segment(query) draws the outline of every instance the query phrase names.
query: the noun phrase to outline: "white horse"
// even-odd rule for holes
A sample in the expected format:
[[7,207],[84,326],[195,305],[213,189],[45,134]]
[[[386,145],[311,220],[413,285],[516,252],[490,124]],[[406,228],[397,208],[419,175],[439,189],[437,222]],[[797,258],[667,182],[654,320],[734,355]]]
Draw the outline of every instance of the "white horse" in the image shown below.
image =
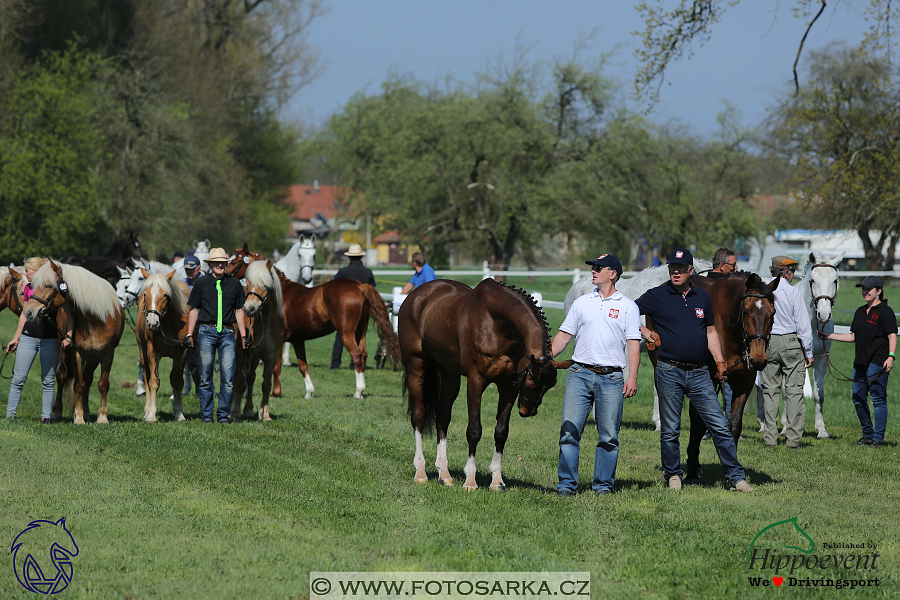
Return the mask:
[[[131,271],[126,280],[124,273],[122,279],[117,283],[116,290],[123,308],[127,309],[136,303],[141,294],[146,279],[142,273],[142,268],[150,274],[154,274],[159,273],[167,275],[173,271],[173,266],[155,261],[149,261],[142,259],[132,259],[134,270]],[[123,294],[119,296],[118,291],[122,285],[123,281],[127,281]],[[124,270],[120,269],[120,275]]]
[[[658,266],[645,269],[628,279],[621,280],[616,283],[616,289],[631,300],[636,300],[648,290],[663,284],[670,279],[667,266]],[[588,274],[573,285],[567,293],[564,301],[566,315],[576,299],[581,296],[590,293],[595,287],[592,281],[592,275]],[[654,385],[654,403],[652,417],[657,432],[661,430],[658,395]],[[695,274],[706,271],[712,268],[712,263],[694,258],[694,270]],[[641,343],[641,350],[647,352],[645,342],[642,338]],[[641,319],[642,325],[646,325],[646,320],[642,315]],[[628,370],[626,366],[624,377],[628,378]]]
[[133,270],[128,267],[123,268],[117,266],[120,276],[115,288],[121,306],[124,308],[128,308],[127,297],[127,290]]
[[200,261],[201,272],[205,274],[209,274],[209,267],[205,260],[209,258],[210,244],[209,239],[198,241],[196,240],[193,242],[194,254]]
[[[825,374],[827,370],[827,360],[824,352],[830,352],[832,342],[819,339],[815,332],[822,331],[829,334],[834,332],[833,307],[839,284],[838,268],[844,256],[844,252],[832,258],[812,252],[809,256],[803,270],[803,274],[797,286],[800,291],[810,317],[814,360],[813,367],[812,387],[815,410],[815,427],[818,439],[826,439],[830,437],[826,429],[823,416]],[[757,416],[762,432],[764,427],[764,420],[760,409],[761,403],[761,390],[757,389],[758,412]],[[781,419],[783,436],[787,417],[783,414]]]
[[[313,287],[312,280],[312,273],[315,262],[316,250],[313,236],[308,237],[301,235],[298,242],[294,244],[286,255],[274,265],[290,280],[301,284],[308,288]],[[282,366],[290,366],[290,344],[284,344],[282,356]]]

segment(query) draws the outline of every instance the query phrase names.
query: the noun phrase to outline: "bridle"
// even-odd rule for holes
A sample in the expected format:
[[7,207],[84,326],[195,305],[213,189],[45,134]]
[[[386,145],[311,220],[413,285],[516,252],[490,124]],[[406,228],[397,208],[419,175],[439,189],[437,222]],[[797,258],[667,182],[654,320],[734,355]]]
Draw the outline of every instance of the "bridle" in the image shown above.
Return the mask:
[[[173,339],[166,334],[162,324],[162,319],[167,313],[171,297],[168,293],[163,292],[163,296],[166,301],[161,313],[154,308],[147,308],[147,303],[145,300],[142,312],[146,321],[147,316],[154,313],[160,320],[160,327],[156,330],[151,330],[155,339],[157,336],[167,344],[174,347],[184,347],[188,346],[188,341],[186,337],[184,340]],[[183,364],[187,357],[182,357]],[[142,292],[141,297],[144,297]]]
[[[813,309],[817,305],[818,301],[824,299],[828,300],[832,309],[835,303],[839,280],[836,277],[835,294],[831,296],[827,295],[823,295],[815,296],[812,301]],[[836,273],[838,271],[838,267],[829,263],[816,263],[810,269],[810,276],[809,281],[810,291],[812,295],[812,287],[814,283],[814,279],[812,277],[812,271],[817,268],[824,267],[834,269]],[[817,325],[817,331],[818,329],[818,323]]]
[[741,359],[724,371],[727,373],[739,366],[743,366],[746,370],[750,370],[750,363],[749,342],[756,340],[763,340],[766,352],[768,351],[771,337],[771,332],[765,336],[757,334],[748,335],[745,323],[745,318],[748,313],[744,306],[744,300],[750,298],[767,299],[768,297],[762,293],[745,293],[741,299],[740,306],[741,304],[740,316],[743,344],[744,348],[742,354]]
[[57,284],[53,286],[53,291],[49,298],[45,300],[38,296],[35,292],[30,298],[45,306],[40,311],[42,317],[49,319],[49,309],[55,298],[59,293],[64,295],[68,293],[68,287],[60,274],[57,274]]
[[513,383],[517,393],[517,398],[516,402],[518,406],[523,404],[529,409],[538,407],[541,401],[533,402],[524,397],[523,390],[526,379],[530,376],[533,381],[538,382],[531,367],[536,363],[543,361],[550,361],[553,357],[543,356],[536,358],[531,354],[529,364],[522,372],[517,374],[517,378]]
[[[13,278],[11,274],[12,272],[10,269],[10,285],[9,285],[11,297],[15,300],[16,309],[20,315],[23,310],[23,306],[19,299],[19,293],[18,295],[17,285],[21,279],[19,278]],[[7,303],[11,306],[12,302],[11,301]]]

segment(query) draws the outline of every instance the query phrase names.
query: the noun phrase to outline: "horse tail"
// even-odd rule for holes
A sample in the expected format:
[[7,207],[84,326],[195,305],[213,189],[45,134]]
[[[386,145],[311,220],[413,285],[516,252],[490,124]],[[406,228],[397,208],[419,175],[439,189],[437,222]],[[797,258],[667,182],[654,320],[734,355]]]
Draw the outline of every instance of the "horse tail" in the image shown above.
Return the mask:
[[360,289],[370,304],[370,311],[383,337],[388,355],[392,363],[394,372],[400,367],[400,358],[401,354],[398,337],[393,328],[383,300],[373,286],[366,284],[361,284]]
[[[424,411],[424,419],[423,434],[429,434],[433,432],[436,415],[436,405],[440,397],[441,387],[441,376],[437,361],[431,360],[426,362],[422,385],[422,399]],[[407,368],[404,364],[402,382],[402,395],[407,398],[408,415],[411,419],[414,409],[412,398],[408,392]]]

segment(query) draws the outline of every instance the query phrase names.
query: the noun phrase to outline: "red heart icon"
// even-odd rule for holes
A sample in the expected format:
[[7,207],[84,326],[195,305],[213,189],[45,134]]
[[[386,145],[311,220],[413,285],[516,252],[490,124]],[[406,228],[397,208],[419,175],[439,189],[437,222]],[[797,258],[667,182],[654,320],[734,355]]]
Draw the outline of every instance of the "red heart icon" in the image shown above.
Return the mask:
[[773,582],[774,582],[776,586],[780,586],[783,582],[783,577],[773,577]]

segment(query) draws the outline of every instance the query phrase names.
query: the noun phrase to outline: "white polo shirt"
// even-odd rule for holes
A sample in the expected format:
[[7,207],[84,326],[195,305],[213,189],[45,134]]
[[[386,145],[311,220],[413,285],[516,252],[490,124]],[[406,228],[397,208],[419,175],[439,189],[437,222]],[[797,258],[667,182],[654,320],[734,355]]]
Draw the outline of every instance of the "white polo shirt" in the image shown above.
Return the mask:
[[637,305],[618,291],[604,299],[595,286],[593,291],[576,299],[559,330],[576,337],[575,349],[572,360],[582,363],[601,366],[627,367],[626,340],[640,340],[640,315]]

